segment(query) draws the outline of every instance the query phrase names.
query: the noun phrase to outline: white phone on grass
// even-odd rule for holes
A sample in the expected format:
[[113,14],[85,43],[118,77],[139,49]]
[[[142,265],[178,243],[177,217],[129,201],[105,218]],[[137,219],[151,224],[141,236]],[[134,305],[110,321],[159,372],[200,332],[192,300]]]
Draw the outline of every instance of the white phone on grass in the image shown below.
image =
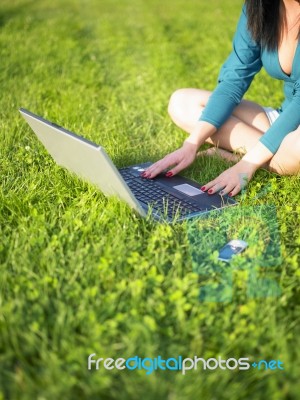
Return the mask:
[[218,259],[225,262],[230,262],[230,261],[234,255],[238,254],[244,251],[248,245],[246,241],[235,239],[230,241],[224,246],[220,249]]

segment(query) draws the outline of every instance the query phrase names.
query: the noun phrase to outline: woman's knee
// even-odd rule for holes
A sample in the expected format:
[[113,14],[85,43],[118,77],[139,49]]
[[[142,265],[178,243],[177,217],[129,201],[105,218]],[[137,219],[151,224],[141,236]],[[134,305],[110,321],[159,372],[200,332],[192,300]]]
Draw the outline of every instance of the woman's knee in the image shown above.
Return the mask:
[[211,92],[205,90],[192,88],[184,88],[176,90],[171,96],[169,102],[168,111],[170,116],[175,123],[178,123],[178,121],[183,121],[185,126],[187,122],[190,127],[191,123],[195,123],[196,119],[199,117],[199,113],[205,106],[209,97],[211,94]]
[[270,163],[271,170],[275,171],[281,175],[289,175],[298,174],[300,171],[300,126],[299,128],[287,135],[283,140],[278,151],[273,158]]
[[291,147],[291,149],[293,157],[293,174],[297,174],[300,173],[300,126],[295,132],[295,138],[294,143]]
[[168,112],[172,119],[173,118],[178,114],[178,111],[182,110],[182,109],[186,103],[187,97],[187,89],[178,89],[174,92],[173,92],[170,98],[168,106]]
[[282,147],[285,152],[287,152],[297,157],[298,158],[300,158],[300,125],[296,130],[287,135],[283,140],[280,147]]

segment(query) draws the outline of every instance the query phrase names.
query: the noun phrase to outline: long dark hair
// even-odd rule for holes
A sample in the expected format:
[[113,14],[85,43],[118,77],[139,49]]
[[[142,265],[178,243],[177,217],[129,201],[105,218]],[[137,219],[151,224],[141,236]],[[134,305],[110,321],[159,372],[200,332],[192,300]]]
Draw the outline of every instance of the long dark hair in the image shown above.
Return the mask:
[[282,0],[245,0],[248,22],[248,28],[252,36],[255,41],[261,43],[261,45],[269,50],[273,50],[277,49],[281,33],[281,27],[284,27],[286,23],[286,19],[285,15],[282,11]]

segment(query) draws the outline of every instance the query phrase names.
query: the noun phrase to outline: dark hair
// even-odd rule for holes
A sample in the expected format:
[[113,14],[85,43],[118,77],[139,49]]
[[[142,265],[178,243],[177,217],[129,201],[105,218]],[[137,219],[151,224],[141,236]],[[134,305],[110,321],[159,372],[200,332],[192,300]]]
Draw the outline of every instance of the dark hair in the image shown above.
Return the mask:
[[248,23],[248,27],[253,39],[257,42],[261,43],[261,45],[269,50],[274,50],[278,47],[278,43],[280,39],[281,29],[286,23],[286,18],[282,10],[282,0],[245,0]]

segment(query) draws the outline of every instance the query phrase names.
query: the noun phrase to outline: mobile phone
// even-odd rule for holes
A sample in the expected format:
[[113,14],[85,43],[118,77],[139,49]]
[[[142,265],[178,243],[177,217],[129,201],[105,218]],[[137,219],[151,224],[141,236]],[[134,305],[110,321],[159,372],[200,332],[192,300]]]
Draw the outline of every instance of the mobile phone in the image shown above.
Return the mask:
[[226,262],[230,262],[231,258],[235,255],[240,253],[245,250],[245,249],[248,245],[246,241],[235,239],[230,241],[227,244],[221,248],[219,252],[218,260]]

